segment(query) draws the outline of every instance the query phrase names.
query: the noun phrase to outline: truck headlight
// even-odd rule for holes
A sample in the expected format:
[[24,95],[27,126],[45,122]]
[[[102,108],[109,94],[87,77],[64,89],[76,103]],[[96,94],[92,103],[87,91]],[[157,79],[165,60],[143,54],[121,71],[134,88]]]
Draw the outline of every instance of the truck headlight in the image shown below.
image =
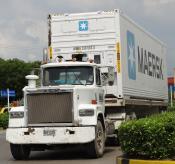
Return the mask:
[[94,110],[92,109],[83,109],[79,110],[79,116],[94,116]]
[[24,116],[24,112],[10,112],[10,118],[23,118]]

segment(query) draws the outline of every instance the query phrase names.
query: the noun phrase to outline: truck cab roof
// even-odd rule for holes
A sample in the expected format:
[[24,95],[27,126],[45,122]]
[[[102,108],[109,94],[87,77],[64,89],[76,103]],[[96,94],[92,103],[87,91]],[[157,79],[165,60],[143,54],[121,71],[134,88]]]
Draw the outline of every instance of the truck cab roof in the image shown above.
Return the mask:
[[62,67],[67,66],[93,66],[91,67],[96,66],[102,66],[100,65],[95,63],[85,62],[74,62],[70,61],[72,62],[66,62],[54,63],[50,63],[42,65],[41,68],[54,67],[59,67],[64,66]]

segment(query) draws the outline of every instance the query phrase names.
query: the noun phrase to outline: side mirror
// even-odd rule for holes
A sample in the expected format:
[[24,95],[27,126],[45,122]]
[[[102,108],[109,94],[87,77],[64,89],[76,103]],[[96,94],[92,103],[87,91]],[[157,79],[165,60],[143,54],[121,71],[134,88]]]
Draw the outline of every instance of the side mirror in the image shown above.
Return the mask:
[[109,86],[112,86],[114,83],[114,70],[113,69],[109,69],[108,76],[108,82]]
[[101,69],[100,67],[102,79],[102,83],[103,85],[107,85],[112,86],[114,83],[114,68],[112,67],[102,67]]

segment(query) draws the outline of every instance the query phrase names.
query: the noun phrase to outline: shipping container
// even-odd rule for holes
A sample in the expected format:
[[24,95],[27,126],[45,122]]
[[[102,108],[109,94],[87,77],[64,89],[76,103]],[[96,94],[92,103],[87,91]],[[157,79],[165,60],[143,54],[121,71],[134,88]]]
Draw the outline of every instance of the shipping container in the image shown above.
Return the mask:
[[49,58],[53,62],[56,60],[57,56],[62,55],[65,60],[69,60],[72,54],[81,53],[85,53],[89,59],[93,59],[95,62],[104,66],[113,66],[115,69],[115,78],[114,85],[105,87],[106,91],[106,95],[113,95],[119,99],[124,99],[126,104],[135,102],[132,100],[151,100],[160,101],[167,103],[168,98],[166,68],[166,46],[161,41],[138,25],[119,10],[115,10],[107,12],[103,11],[85,13],[71,14],[55,15],[57,14],[50,15],[48,20],[49,24],[49,47],[51,52]]

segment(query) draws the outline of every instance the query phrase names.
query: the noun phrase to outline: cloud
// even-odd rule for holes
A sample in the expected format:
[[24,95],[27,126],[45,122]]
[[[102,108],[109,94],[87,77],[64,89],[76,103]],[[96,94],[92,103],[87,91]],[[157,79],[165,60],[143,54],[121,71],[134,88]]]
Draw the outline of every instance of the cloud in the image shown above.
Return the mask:
[[35,40],[42,43],[46,43],[47,41],[47,23],[42,21],[38,22],[34,21],[31,20],[30,22],[30,26],[26,27],[25,32],[27,36],[31,37],[31,39]]
[[175,23],[172,19],[173,15],[175,15],[175,0],[63,0],[65,1],[57,0],[4,0],[6,1],[1,0],[0,13],[0,57],[7,58],[19,58],[25,60],[37,60],[42,59],[42,53],[43,48],[47,47],[47,15],[50,13],[61,13],[84,12],[97,11],[102,10],[107,11],[120,8],[127,15],[136,22],[165,42],[167,45],[168,51],[168,64],[169,74],[171,74],[171,70],[175,65],[175,54],[174,56],[175,49],[174,47],[175,39],[173,34],[175,33]]
[[39,53],[42,57],[42,47],[46,46],[47,39],[46,24],[44,28],[44,24],[45,23],[36,21],[32,22],[27,22],[22,19],[21,20],[15,21],[11,20],[11,21],[6,22],[6,24],[0,25],[0,52],[0,57],[7,59],[10,58],[19,58],[25,60],[30,60],[31,58],[29,54],[30,53],[36,53],[36,60],[41,59],[41,56],[39,59],[38,55]]
[[144,5],[149,7],[154,6],[160,5],[164,5],[172,3],[175,3],[175,1],[173,0],[144,0]]
[[173,14],[174,16],[175,4],[175,0],[145,0],[143,1],[145,14],[152,17],[154,20],[154,18],[158,19],[162,21],[163,18],[163,21],[170,20],[171,18],[170,16],[169,18],[169,13],[170,15]]

